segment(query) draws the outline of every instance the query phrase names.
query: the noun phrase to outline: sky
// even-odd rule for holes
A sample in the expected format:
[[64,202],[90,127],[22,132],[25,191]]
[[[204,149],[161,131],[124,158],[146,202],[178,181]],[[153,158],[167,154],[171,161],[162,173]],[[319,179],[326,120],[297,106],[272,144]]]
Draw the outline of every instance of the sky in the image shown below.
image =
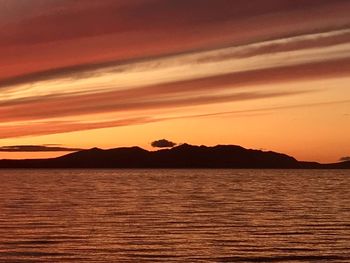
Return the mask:
[[[334,162],[350,154],[350,1],[345,0],[105,0],[0,0],[0,158],[35,158],[58,156],[70,151],[95,147],[106,148],[137,145],[150,150],[152,141],[165,138],[175,142],[202,145],[233,144],[255,149],[271,150],[288,154],[300,160]],[[55,145],[54,149],[47,150],[47,145]],[[16,146],[35,146],[30,148]]]

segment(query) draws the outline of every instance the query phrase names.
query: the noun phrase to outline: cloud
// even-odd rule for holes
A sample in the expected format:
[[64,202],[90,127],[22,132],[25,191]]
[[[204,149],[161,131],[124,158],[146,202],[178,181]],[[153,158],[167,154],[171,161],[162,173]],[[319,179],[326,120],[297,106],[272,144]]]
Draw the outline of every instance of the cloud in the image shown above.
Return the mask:
[[[141,124],[172,118],[183,107],[196,107],[218,104],[299,95],[310,91],[307,87],[302,90],[286,90],[270,84],[348,76],[350,68],[350,21],[347,12],[350,2],[338,0],[319,0],[316,6],[308,0],[291,1],[287,0],[254,0],[248,5],[246,1],[218,0],[135,0],[75,1],[33,0],[29,6],[25,0],[19,0],[23,5],[10,0],[2,0],[2,4],[6,11],[6,23],[0,20],[0,88],[0,138],[70,132],[74,131]],[[110,115],[95,121],[88,117],[96,114]],[[11,18],[8,14],[18,14],[23,14],[20,20]],[[203,111],[203,116],[212,114]],[[163,112],[171,112],[168,117]]]
[[350,156],[346,156],[346,157],[339,158],[341,159],[339,161],[343,162],[348,161],[350,161]]
[[2,78],[16,77],[42,71],[46,72],[55,69],[87,64],[102,63],[107,61],[124,60],[189,51],[190,50],[211,48],[221,46],[240,45],[310,33],[346,28],[349,24],[348,13],[350,2],[341,0],[318,0],[316,5],[313,1],[305,0],[292,1],[288,0],[252,0],[249,5],[245,1],[219,0],[135,0],[73,1],[31,0],[29,5],[26,0],[2,0],[0,3],[4,16],[12,18],[0,21],[0,65]]
[[139,125],[157,122],[191,118],[203,118],[223,115],[242,116],[242,115],[249,116],[254,116],[268,113],[272,111],[278,111],[296,108],[305,108],[325,106],[330,105],[349,104],[350,100],[343,100],[339,101],[332,101],[316,103],[299,104],[271,107],[266,107],[220,112],[182,115],[173,117],[160,117],[142,116],[134,118],[109,120],[96,122],[92,121],[87,122],[71,121],[52,121],[28,123],[13,125],[15,124],[7,125],[0,125],[0,138],[12,138],[29,136],[33,136],[53,134],[72,132],[85,130],[89,130],[114,127],[118,127],[135,125]]
[[170,148],[176,146],[177,144],[171,141],[164,139],[160,139],[162,140],[158,140],[151,143],[151,146],[157,148]]
[[206,113],[194,115],[181,116],[173,118],[174,119],[193,118],[197,118],[208,117],[224,115],[249,116],[255,116],[270,113],[276,111],[287,110],[291,109],[304,108],[316,107],[334,105],[346,104],[350,104],[350,100],[342,100],[340,101],[332,101],[316,103],[299,104],[271,107],[259,108],[251,109],[239,110],[222,112],[218,112]]
[[77,148],[73,148],[57,146],[39,145],[16,145],[14,146],[1,146],[0,148],[0,152],[70,152],[83,150],[84,149]]
[[[8,87],[20,84],[31,83],[42,81],[64,79],[74,80],[89,77],[92,81],[97,75],[112,76],[117,77],[133,71],[140,71],[144,75],[148,74],[157,69],[166,68],[172,65],[176,65],[187,64],[191,66],[191,71],[186,71],[182,73],[183,79],[178,79],[178,81],[189,79],[188,75],[195,79],[203,77],[202,73],[205,65],[216,62],[216,67],[211,69],[211,76],[222,75],[232,72],[244,72],[252,70],[264,69],[322,62],[325,60],[343,59],[347,57],[348,51],[346,44],[350,41],[350,29],[343,29],[317,33],[308,34],[241,45],[232,45],[231,47],[202,50],[194,50],[190,52],[178,52],[166,55],[153,56],[123,60],[110,60],[97,63],[86,63],[48,69],[31,73],[16,75],[12,77],[4,78],[0,78],[0,87]],[[254,58],[260,56],[262,61],[254,60],[247,64],[242,59]],[[339,45],[339,50],[333,50],[331,47]],[[272,56],[267,61],[264,55]],[[122,80],[119,78],[114,82],[118,83]],[[129,81],[129,86],[133,86],[132,81]],[[291,55],[297,59],[291,60]],[[232,68],[237,62],[241,63]],[[300,53],[303,51],[311,54]],[[164,77],[164,83],[168,82]],[[297,52],[292,54],[289,52]],[[150,79],[154,79],[153,75]]]
[[[101,113],[141,110],[148,109],[159,109],[218,103],[255,97],[252,92],[240,92],[240,94],[233,94],[232,90],[248,86],[257,86],[262,84],[344,76],[348,74],[350,66],[349,45],[328,42],[330,37],[349,36],[350,30],[337,30],[329,32],[305,35],[244,45],[206,51],[196,51],[184,54],[148,59],[144,61],[128,62],[122,65],[118,62],[107,64],[84,65],[44,72],[40,75],[21,76],[23,81],[33,81],[32,85],[26,84],[3,88],[0,98],[0,121],[39,120],[48,118],[74,116]],[[255,94],[257,98],[271,95],[262,91]],[[221,91],[229,91],[227,98],[220,98]],[[298,45],[305,42],[312,42],[312,47],[303,48],[304,44]],[[326,39],[327,44],[321,45],[316,40]],[[8,80],[1,84],[15,84]],[[271,46],[278,49],[271,53]],[[45,74],[50,80],[43,81]],[[273,93],[283,95],[279,90]]]
[[261,99],[290,96],[312,92],[309,90],[297,91],[272,91],[266,92],[262,91],[240,92],[234,92],[222,94],[200,93],[184,96],[172,96],[166,93],[161,96],[150,93],[140,94],[134,97],[122,96],[120,92],[110,93],[93,94],[84,96],[76,96],[42,100],[37,102],[28,103],[24,103],[14,107],[13,105],[0,107],[0,121],[4,122],[9,121],[13,121],[34,120],[52,118],[114,112],[112,113],[119,113],[131,111],[159,110],[170,108],[174,109],[183,107],[196,106],[238,101],[245,101],[257,99]]
[[86,130],[98,129],[103,128],[118,127],[142,124],[158,121],[151,118],[145,117],[137,117],[139,118],[127,119],[121,119],[105,121],[92,122],[66,121],[49,121],[36,123],[24,124],[18,124],[2,126],[0,124],[0,139],[8,138],[12,138],[29,136],[33,136],[54,134],[63,133]]
[[[316,10],[320,12],[325,8],[332,9],[340,5],[344,8],[344,3],[334,0],[330,3],[326,0],[318,0],[317,5],[307,0],[297,0],[298,4],[292,4],[287,0],[265,0],[262,4],[261,0],[251,0],[248,6],[244,1],[218,0],[214,2],[210,0],[136,0],[120,1],[116,0],[93,1],[60,1],[46,1],[50,4],[44,4],[37,0],[32,0],[30,8],[22,8],[22,19],[9,24],[1,42],[8,44],[34,44],[68,40],[78,38],[84,38],[115,34],[127,33],[144,30],[160,33],[166,28],[183,34],[193,28],[206,32],[210,31],[210,26],[221,28],[228,22],[233,25],[235,29],[245,25],[246,29],[251,31],[253,25],[244,21],[248,18],[253,21],[265,19],[272,24],[274,30],[277,26],[273,14],[283,18],[282,14],[297,18],[301,16],[300,12],[307,9],[306,21],[312,17],[321,24],[322,20],[318,17],[314,17],[312,11]],[[12,0],[2,0],[8,2],[7,7],[11,6]],[[334,15],[326,14],[334,19]],[[285,26],[283,22],[278,27]],[[26,15],[26,11],[31,13]]]

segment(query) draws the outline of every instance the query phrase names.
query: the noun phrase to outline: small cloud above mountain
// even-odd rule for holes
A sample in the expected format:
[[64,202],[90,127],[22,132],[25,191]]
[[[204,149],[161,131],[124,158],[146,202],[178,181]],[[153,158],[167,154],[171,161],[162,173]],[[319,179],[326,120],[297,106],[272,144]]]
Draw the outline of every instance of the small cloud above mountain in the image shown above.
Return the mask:
[[72,148],[59,146],[52,144],[48,145],[22,145],[8,146],[4,146],[0,147],[0,152],[71,152],[83,150],[84,149],[76,148]]
[[340,158],[340,160],[341,162],[350,161],[350,156],[348,156]]
[[164,139],[160,139],[162,140],[153,141],[151,144],[152,147],[157,148],[171,148],[177,145],[177,144],[171,141]]

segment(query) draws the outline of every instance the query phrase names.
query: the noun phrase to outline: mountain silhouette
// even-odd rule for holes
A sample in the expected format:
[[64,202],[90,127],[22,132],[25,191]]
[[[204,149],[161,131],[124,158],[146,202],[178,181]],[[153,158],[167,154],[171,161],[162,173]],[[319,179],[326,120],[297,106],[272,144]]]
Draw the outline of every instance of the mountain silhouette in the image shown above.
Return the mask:
[[291,169],[350,169],[350,161],[330,164],[322,164],[314,162],[301,162],[290,156],[283,154],[270,151],[266,151],[246,149],[240,146],[230,145],[219,145],[212,147],[183,144],[173,148],[154,151],[148,151],[139,147],[126,147],[104,150],[97,148],[75,152],[60,157],[47,159],[7,160],[0,160],[0,168],[249,168],[254,169],[258,168]]

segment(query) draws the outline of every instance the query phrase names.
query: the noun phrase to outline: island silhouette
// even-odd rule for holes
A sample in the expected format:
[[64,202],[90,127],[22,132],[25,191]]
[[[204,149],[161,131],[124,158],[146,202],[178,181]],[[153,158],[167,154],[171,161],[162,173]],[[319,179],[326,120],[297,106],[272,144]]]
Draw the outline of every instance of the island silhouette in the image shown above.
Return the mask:
[[182,144],[173,148],[150,151],[137,147],[124,147],[105,150],[96,148],[74,152],[60,157],[45,159],[6,160],[0,160],[0,168],[231,168],[254,169],[350,169],[350,161],[346,161],[337,163],[325,164],[314,162],[309,162],[299,161],[292,157],[285,154],[269,151],[248,149],[235,145],[219,145],[211,147],[205,146],[198,146],[186,144]]

